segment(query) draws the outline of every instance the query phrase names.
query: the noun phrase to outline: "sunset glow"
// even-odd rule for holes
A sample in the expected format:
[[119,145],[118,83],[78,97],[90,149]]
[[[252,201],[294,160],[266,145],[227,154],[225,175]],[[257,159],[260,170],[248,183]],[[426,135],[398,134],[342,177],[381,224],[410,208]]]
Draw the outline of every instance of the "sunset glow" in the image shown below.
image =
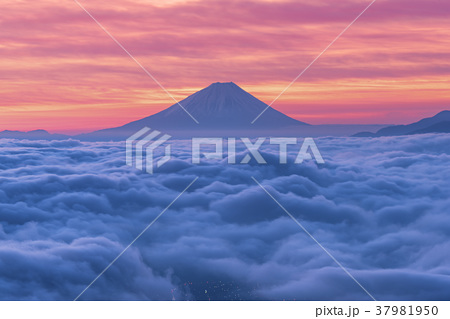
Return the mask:
[[[133,56],[153,74],[176,99],[180,100],[214,82],[233,82],[268,104],[369,4],[367,0],[265,1],[204,0],[192,1],[150,1],[136,0],[86,1],[80,1]],[[117,126],[158,112],[173,104],[171,98],[124,53],[74,1],[29,1],[5,0],[0,21],[0,57],[1,79],[0,130],[22,130],[45,129],[52,132],[76,133]],[[396,1],[378,0],[272,107],[299,120],[314,124],[359,124],[408,123],[450,108],[450,37],[449,2],[434,0],[400,0]]]

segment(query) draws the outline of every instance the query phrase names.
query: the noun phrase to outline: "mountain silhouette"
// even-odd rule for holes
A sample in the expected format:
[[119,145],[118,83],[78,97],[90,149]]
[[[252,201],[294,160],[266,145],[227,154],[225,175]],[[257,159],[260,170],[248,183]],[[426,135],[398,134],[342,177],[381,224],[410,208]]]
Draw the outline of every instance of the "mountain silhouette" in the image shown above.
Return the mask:
[[0,138],[24,139],[31,140],[63,140],[71,138],[71,136],[62,134],[52,134],[44,130],[40,129],[37,130],[35,130],[26,132],[6,130],[0,132]]
[[363,132],[353,135],[356,137],[369,137],[392,136],[409,135],[429,133],[450,133],[450,111],[445,110],[432,117],[423,119],[417,122],[407,125],[396,125],[383,128],[375,133]]
[[[253,131],[253,132],[281,130],[310,125],[294,119],[274,109],[242,89],[232,82],[222,83],[217,82],[191,95],[183,100],[156,114],[118,127],[101,130],[76,136],[82,139],[122,139],[126,138],[144,127],[149,127],[176,136],[187,136],[191,134],[199,134],[212,131],[224,133],[235,133]],[[267,108],[254,124],[251,122]]]

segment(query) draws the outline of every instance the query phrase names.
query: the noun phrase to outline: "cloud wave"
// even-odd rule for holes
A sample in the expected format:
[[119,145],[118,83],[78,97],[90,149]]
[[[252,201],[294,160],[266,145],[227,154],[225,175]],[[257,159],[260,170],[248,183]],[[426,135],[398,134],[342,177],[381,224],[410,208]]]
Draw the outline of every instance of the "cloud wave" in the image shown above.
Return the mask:
[[[70,140],[57,142],[4,140],[0,153],[0,300],[73,300],[197,175],[200,179],[82,296],[82,300],[368,300],[367,295],[252,181],[252,176],[258,179],[364,286],[379,300],[443,300],[450,294],[450,257],[445,253],[450,247],[449,183],[450,135],[425,135],[370,139],[346,138],[323,138],[315,140],[327,164],[319,165],[309,161],[300,165],[291,163],[296,151],[291,150],[289,165],[267,164],[227,165],[223,162],[208,161],[194,166],[188,159],[189,145],[182,141],[173,146],[176,158],[152,175],[145,174],[125,165],[124,145],[120,143],[82,143]],[[275,154],[275,148],[263,148],[265,158]]]

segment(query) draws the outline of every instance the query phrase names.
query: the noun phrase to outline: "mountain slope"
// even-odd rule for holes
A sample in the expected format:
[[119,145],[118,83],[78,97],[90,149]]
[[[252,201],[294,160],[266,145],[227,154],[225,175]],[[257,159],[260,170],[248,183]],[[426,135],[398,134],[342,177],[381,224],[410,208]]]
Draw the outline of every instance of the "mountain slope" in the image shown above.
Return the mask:
[[417,122],[407,125],[398,125],[386,127],[381,129],[375,133],[361,132],[353,136],[357,137],[369,137],[390,136],[411,135],[415,134],[432,133],[450,133],[450,111],[445,110],[432,117],[423,119]]
[[437,123],[423,129],[417,130],[410,133],[411,134],[417,134],[436,133],[450,133],[450,121],[444,121]]
[[[188,132],[215,131],[234,131],[276,130],[309,125],[289,117],[274,109],[245,91],[230,81],[229,83],[215,83],[193,94],[179,103],[199,122],[197,123],[186,113],[180,105],[176,104],[156,114],[127,124],[119,127],[102,130],[77,136],[78,138],[123,139],[146,126],[173,135],[184,135]],[[254,124],[250,123],[266,108],[268,108]]]
[[417,122],[407,125],[400,125],[388,127],[382,129],[375,134],[378,136],[388,136],[405,135],[414,134],[414,132],[426,129],[441,122],[450,121],[450,111],[443,111],[432,117],[423,119]]

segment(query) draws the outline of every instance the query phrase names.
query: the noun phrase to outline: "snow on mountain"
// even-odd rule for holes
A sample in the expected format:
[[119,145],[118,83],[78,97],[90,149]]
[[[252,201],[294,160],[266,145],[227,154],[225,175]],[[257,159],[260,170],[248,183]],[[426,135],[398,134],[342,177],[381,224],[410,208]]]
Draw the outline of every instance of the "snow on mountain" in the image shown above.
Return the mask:
[[[188,132],[204,132],[208,131],[233,132],[243,131],[276,130],[307,126],[308,124],[298,121],[274,109],[245,91],[230,81],[229,83],[214,83],[179,102],[181,106],[177,103],[158,113],[119,127],[102,130],[87,134],[79,135],[80,138],[122,139],[146,126],[155,129],[174,135],[182,135]],[[267,109],[255,123],[250,124],[266,107]],[[197,124],[187,113],[188,111],[198,122]]]

